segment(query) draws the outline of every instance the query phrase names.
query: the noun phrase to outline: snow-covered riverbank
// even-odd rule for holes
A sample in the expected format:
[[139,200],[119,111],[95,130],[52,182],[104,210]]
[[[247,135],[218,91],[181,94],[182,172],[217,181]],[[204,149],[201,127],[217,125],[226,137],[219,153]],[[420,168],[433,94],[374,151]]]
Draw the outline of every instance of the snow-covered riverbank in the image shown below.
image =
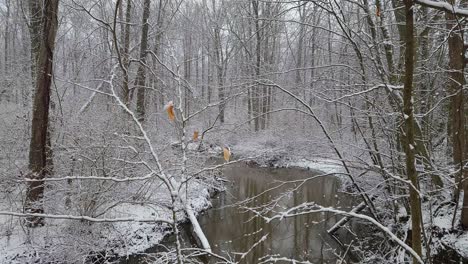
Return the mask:
[[[57,262],[61,263],[79,259],[78,263],[86,262],[86,258],[93,259],[99,259],[112,258],[118,256],[123,257],[144,251],[160,243],[166,235],[171,234],[171,228],[169,224],[159,222],[163,220],[171,222],[172,212],[168,206],[170,202],[170,195],[164,192],[164,188],[155,187],[149,191],[155,193],[143,203],[133,202],[114,204],[107,212],[95,219],[110,219],[105,223],[96,223],[77,220],[46,218],[45,226],[29,229],[24,226],[22,219],[10,216],[0,216],[0,222],[9,223],[8,229],[0,230],[4,235],[0,237],[0,263],[16,263]],[[210,185],[194,179],[189,185],[188,194],[188,201],[191,205],[196,215],[211,207],[211,194],[214,189]],[[181,207],[177,218],[180,224],[189,220]],[[45,212],[51,215],[59,215],[57,208],[50,207]],[[115,222],[111,219],[125,219],[135,219],[135,221],[121,221]],[[147,222],[152,219],[158,219],[158,223]],[[185,189],[181,189],[180,194],[186,194]],[[61,215],[66,219],[70,215]]]
[[[462,258],[466,261],[468,260],[468,232],[455,231],[452,227],[452,222],[454,214],[454,203],[448,202],[452,199],[449,190],[443,190],[437,199],[427,200],[423,199],[422,208],[425,226],[427,234],[432,233],[431,250],[431,255],[447,260],[449,259],[454,260]],[[253,144],[243,144],[234,149],[237,155],[243,157],[255,153],[260,157],[251,161],[261,166],[285,168],[292,167],[320,171],[324,173],[331,174],[339,178],[342,184],[341,190],[348,192],[356,192],[348,176],[344,174],[345,171],[340,160],[337,160],[334,154],[329,152],[320,151],[323,146],[317,145],[318,151],[314,152],[309,157],[301,150],[297,151],[296,155],[291,155],[291,149],[273,148],[269,148],[264,145],[259,145]],[[380,175],[376,173],[369,173],[364,177],[357,177],[362,171],[357,161],[352,161],[348,160],[347,163],[352,169],[356,182],[369,194],[375,194],[379,189],[375,187],[382,183],[382,179]],[[383,224],[396,233],[406,233],[410,229],[409,214],[404,207],[400,207],[399,220],[403,222],[396,223],[390,218],[382,218]],[[377,199],[374,202],[378,208],[387,208],[386,199],[378,198],[386,195],[376,195]],[[461,212],[462,201],[461,200],[456,213],[459,216]],[[460,224],[455,221],[455,228]],[[371,257],[370,262],[375,261]],[[380,211],[383,215],[386,212]],[[404,234],[402,239],[406,239]],[[321,155],[316,152],[324,153]],[[426,247],[422,250],[426,251]]]

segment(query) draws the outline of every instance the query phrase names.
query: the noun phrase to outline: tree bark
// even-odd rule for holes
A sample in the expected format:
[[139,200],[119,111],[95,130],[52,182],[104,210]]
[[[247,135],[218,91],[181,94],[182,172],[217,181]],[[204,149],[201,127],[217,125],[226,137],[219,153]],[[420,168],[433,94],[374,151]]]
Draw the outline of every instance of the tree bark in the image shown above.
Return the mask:
[[6,10],[5,29],[4,49],[4,74],[7,75],[8,75],[10,66],[9,63],[9,58],[8,54],[10,54],[9,50],[10,28],[9,29],[10,21],[9,23],[10,17],[10,0],[6,0]]
[[[464,68],[465,64],[464,59],[464,47],[463,30],[455,14],[450,12],[446,12],[447,29],[450,33],[448,39],[449,63],[449,77],[448,90],[450,94],[456,94],[451,98],[450,107],[449,120],[448,124],[452,143],[452,153],[454,164],[461,171],[455,176],[456,184],[454,192],[454,198],[458,203],[461,188],[464,187],[464,196],[468,196],[468,185],[462,183],[464,177],[467,171],[464,167],[464,161],[466,154],[464,150],[465,146],[465,131],[464,108],[464,98],[463,87],[465,83],[464,72]],[[461,220],[463,228],[468,228],[468,200],[464,198],[463,203]],[[455,0],[450,0],[450,4],[455,4]]]
[[146,67],[145,69],[147,51],[148,43],[148,28],[149,30],[148,20],[150,13],[150,6],[151,0],[145,0],[144,2],[143,11],[142,28],[140,50],[140,63],[138,68],[137,73],[135,84],[135,88],[137,89],[137,114],[140,121],[144,121],[145,117],[145,91]]
[[[259,4],[258,0],[252,0],[252,4],[254,15],[255,23],[254,21],[255,26],[256,46],[256,56],[255,73],[255,77],[257,80],[260,78],[261,66],[261,33],[259,17]],[[260,117],[259,119],[260,112],[260,108],[259,91],[260,87],[258,84],[257,87],[251,91],[253,96],[252,103],[252,109],[254,120],[254,131],[259,131],[260,127]]]
[[[415,138],[413,102],[413,83],[414,65],[415,49],[414,26],[414,13],[413,15],[414,4],[413,0],[404,0],[406,21],[405,52],[405,73],[403,93],[403,114],[405,130],[404,131],[404,149],[406,161],[406,168],[409,180],[411,181],[411,186],[409,186],[412,227],[412,248],[420,257],[422,253],[421,232],[421,203],[419,195],[419,185],[417,172],[415,166]],[[417,263],[418,261],[415,257],[412,262]]]
[[[29,157],[29,165],[30,173],[29,177],[38,180],[29,183],[27,190],[25,206],[25,211],[29,213],[43,213],[43,207],[44,179],[47,174],[47,153],[48,149],[47,144],[49,117],[50,88],[53,71],[53,59],[57,26],[57,16],[59,0],[45,0],[43,9],[44,15],[42,21],[42,42],[41,40],[37,60],[37,77],[33,111],[32,128]],[[29,226],[34,226],[43,225],[44,218],[32,216],[27,218]]]
[[131,12],[132,6],[132,0],[128,0],[127,3],[125,17],[125,29],[123,43],[124,47],[123,48],[123,67],[125,68],[123,74],[124,74],[123,79],[123,86],[122,90],[123,94],[123,100],[128,107],[129,101],[129,76],[128,71],[129,61],[129,57],[130,33]]
[[222,15],[223,8],[222,3],[220,9],[216,9],[216,1],[212,0],[213,18],[214,27],[213,32],[214,44],[213,42],[214,49],[214,53],[216,65],[217,82],[218,90],[218,97],[219,103],[218,107],[219,115],[219,119],[222,124],[225,120],[225,102],[224,78],[225,74],[224,69],[224,57],[223,48],[221,40],[222,36],[221,37]]
[[41,43],[42,21],[42,1],[32,0],[28,0],[29,16],[29,26],[31,49],[31,73],[32,87],[36,87],[35,83],[36,79],[37,71],[36,67],[37,63],[38,55]]
[[[218,94],[219,106],[218,104],[220,122],[224,124],[225,118],[225,104],[224,99],[225,101],[224,80],[224,61],[221,40],[221,34],[219,26],[216,24],[214,31],[214,42],[217,76]],[[217,20],[215,23],[218,23]]]

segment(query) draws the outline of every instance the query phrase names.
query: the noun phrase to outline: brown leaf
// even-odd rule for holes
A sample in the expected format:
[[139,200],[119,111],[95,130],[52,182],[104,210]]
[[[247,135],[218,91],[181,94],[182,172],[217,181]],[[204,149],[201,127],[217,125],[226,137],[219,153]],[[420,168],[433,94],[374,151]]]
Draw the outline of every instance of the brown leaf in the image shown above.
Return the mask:
[[230,150],[226,147],[223,148],[223,152],[224,160],[227,162],[229,162],[231,154]]
[[199,133],[196,129],[193,134],[193,141],[197,141],[198,139]]
[[170,101],[165,107],[166,110],[168,114],[169,119],[172,121],[175,119],[174,106],[172,101]]

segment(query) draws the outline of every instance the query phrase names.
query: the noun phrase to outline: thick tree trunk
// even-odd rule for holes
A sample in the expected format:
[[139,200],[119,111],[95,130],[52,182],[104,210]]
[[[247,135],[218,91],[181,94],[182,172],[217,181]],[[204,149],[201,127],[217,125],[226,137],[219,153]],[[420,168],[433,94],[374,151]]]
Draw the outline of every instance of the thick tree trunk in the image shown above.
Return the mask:
[[[454,198],[458,203],[461,186],[464,186],[464,195],[468,197],[468,185],[462,183],[464,176],[468,172],[464,167],[464,161],[466,156],[465,149],[465,137],[464,100],[463,85],[465,84],[464,71],[465,62],[464,61],[464,49],[463,30],[460,23],[454,13],[446,12],[447,28],[450,33],[448,38],[450,79],[448,85],[448,90],[450,94],[454,94],[451,99],[450,105],[449,122],[448,124],[452,143],[452,153],[454,164],[460,171],[456,176],[456,187],[454,193]],[[462,225],[464,229],[468,228],[468,199],[464,197],[462,211]],[[453,0],[449,3],[455,4]]]
[[138,68],[137,73],[135,84],[135,88],[137,89],[137,114],[140,121],[144,121],[145,117],[145,91],[146,68],[145,68],[148,43],[148,28],[149,30],[148,20],[150,13],[150,6],[151,0],[145,0],[143,8],[142,31],[141,35],[140,54],[140,63]]
[[[392,0],[392,5],[394,12],[395,19],[397,24],[398,33],[400,42],[400,48],[399,50],[400,54],[397,68],[396,69],[395,73],[396,75],[399,71],[397,70],[402,68],[403,60],[403,56],[405,45],[403,45],[405,41],[406,37],[406,29],[404,21],[405,21],[405,15],[403,5],[403,0]],[[398,79],[398,76],[394,77]]]
[[[414,27],[414,13],[413,15],[414,4],[413,0],[404,0],[406,20],[405,58],[405,74],[403,94],[403,114],[405,130],[404,131],[404,150],[406,158],[406,169],[408,177],[411,182],[411,186],[409,186],[412,227],[412,248],[420,257],[422,253],[421,232],[421,203],[419,195],[419,185],[417,172],[415,166],[415,138],[413,100],[413,82],[415,50]],[[413,259],[413,263],[417,263],[417,259]]]
[[[28,213],[43,213],[43,201],[42,201],[44,189],[44,179],[47,173],[47,158],[48,144],[47,144],[49,117],[50,88],[53,71],[53,57],[57,27],[58,0],[44,0],[44,15],[42,21],[42,34],[43,38],[40,45],[37,60],[37,75],[36,88],[34,100],[32,126],[32,130],[29,157],[29,168],[31,172],[28,176],[39,181],[30,182],[27,189],[25,209]],[[43,224],[43,218],[39,217],[30,217],[27,219],[30,226],[37,226]]]
[[224,124],[225,118],[225,105],[224,74],[225,76],[224,67],[224,57],[222,44],[221,39],[222,14],[222,10],[216,8],[216,1],[212,0],[213,17],[214,25],[213,35],[214,41],[213,41],[215,61],[216,63],[216,70],[217,78],[218,94],[219,106],[218,104],[219,118],[220,122]]

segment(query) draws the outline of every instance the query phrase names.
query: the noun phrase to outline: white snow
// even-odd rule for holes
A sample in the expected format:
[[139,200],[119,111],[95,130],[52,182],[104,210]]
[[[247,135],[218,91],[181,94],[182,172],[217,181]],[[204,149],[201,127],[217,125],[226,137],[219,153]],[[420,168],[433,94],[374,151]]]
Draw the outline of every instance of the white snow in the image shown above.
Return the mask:
[[302,160],[288,162],[285,167],[297,167],[306,169],[315,170],[321,171],[325,173],[344,173],[344,169],[340,161],[331,159],[321,158],[314,158],[310,159],[300,159]]
[[187,144],[187,150],[192,151],[196,151],[198,148],[199,144],[194,142],[191,142]]
[[432,7],[437,9],[441,9],[450,12],[452,12],[458,15],[464,16],[468,16],[468,9],[457,7],[459,6],[453,6],[450,4],[446,2],[441,1],[425,0],[416,0],[416,3],[422,4],[423,5]]
[[[10,236],[0,236],[0,263],[30,263],[44,257],[36,254],[46,251],[50,241],[62,241],[64,245],[80,244],[74,248],[61,248],[57,245],[55,250],[66,251],[68,259],[79,256],[83,257],[83,248],[89,252],[99,252],[111,249],[113,253],[123,257],[143,251],[160,243],[165,236],[171,233],[170,225],[163,223],[129,222],[97,223],[89,224],[80,221],[59,219],[46,219],[46,226],[30,229],[31,235],[26,234],[26,229],[20,223],[21,219],[14,217],[0,215],[0,222],[4,223],[11,222],[10,229],[0,230],[3,235],[9,232]],[[146,219],[163,219],[172,220],[172,211],[163,205],[170,202],[170,193],[154,189],[155,197],[150,198],[154,203],[120,203],[98,218],[113,218],[132,217]],[[190,206],[190,217],[195,217],[202,211],[211,207],[210,192],[208,187],[200,182],[192,180],[189,185],[187,206]],[[178,222],[184,222],[188,220],[187,216],[182,209],[182,205],[178,205],[181,209],[177,216]],[[186,189],[182,187],[178,194],[185,200]],[[1,205],[0,210],[4,209],[5,205]]]

